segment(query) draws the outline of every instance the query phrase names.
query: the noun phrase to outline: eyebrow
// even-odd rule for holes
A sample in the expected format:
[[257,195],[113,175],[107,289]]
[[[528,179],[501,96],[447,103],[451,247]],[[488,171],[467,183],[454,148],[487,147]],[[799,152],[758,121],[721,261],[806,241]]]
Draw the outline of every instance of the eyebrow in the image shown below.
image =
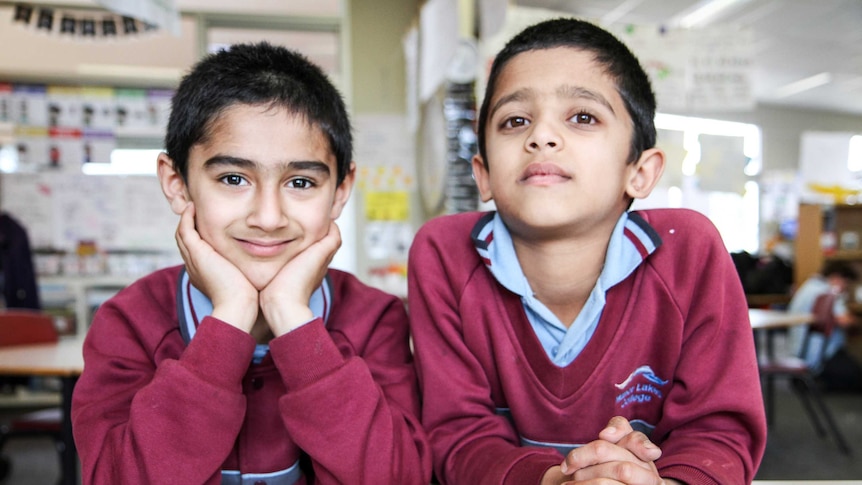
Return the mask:
[[586,99],[594,101],[606,107],[612,114],[616,115],[615,111],[608,100],[599,93],[583,87],[570,85],[558,87],[557,92],[557,96],[575,99]]
[[[225,155],[215,155],[204,162],[203,167],[205,171],[217,167],[232,167],[248,169],[254,169],[259,168],[260,164],[252,160],[244,158]],[[297,160],[278,164],[278,168],[282,170],[312,171],[327,175],[330,175],[330,167],[324,162],[317,160]]]
[[[616,115],[615,111],[608,100],[599,93],[583,87],[571,85],[564,85],[556,89],[556,96],[571,99],[587,99],[598,103],[610,110],[612,114]],[[504,105],[508,103],[524,101],[536,96],[535,90],[531,88],[522,88],[502,97],[493,105],[488,117],[492,118],[496,112]]]

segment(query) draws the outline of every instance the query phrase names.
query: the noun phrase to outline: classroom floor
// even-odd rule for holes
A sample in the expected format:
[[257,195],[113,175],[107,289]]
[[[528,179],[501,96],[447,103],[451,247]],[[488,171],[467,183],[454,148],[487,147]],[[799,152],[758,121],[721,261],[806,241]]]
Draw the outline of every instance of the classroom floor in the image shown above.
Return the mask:
[[[776,389],[777,404],[774,424],[770,430],[765,456],[756,478],[762,480],[800,479],[817,480],[862,480],[862,393],[827,393],[825,397],[835,419],[853,450],[853,456],[843,455],[831,437],[819,438],[806,416],[800,402],[787,386],[779,383]],[[22,438],[8,442],[5,453],[12,463],[11,474],[4,480],[0,480],[2,485],[54,485],[59,477],[59,465],[57,455],[50,440],[42,438]]]
[[801,402],[786,384],[777,386],[774,423],[770,426],[765,455],[756,477],[761,480],[798,479],[815,480],[862,480],[862,393],[828,392],[824,397],[837,425],[851,449],[851,456],[843,454],[831,436],[819,437],[804,410]]

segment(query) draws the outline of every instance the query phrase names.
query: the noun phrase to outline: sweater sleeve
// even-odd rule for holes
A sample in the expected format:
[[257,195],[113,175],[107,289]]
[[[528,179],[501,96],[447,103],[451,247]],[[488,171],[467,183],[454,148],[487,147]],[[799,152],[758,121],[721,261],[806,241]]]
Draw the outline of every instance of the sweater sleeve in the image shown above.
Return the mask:
[[309,457],[314,470],[316,484],[359,483],[428,484],[431,476],[430,450],[418,419],[418,391],[408,343],[407,317],[401,302],[390,296],[382,306],[379,298],[369,298],[362,302],[365,306],[341,312],[331,318],[346,318],[342,326],[365,333],[361,347],[339,330],[327,329],[320,318],[271,341],[270,349],[287,391],[279,403],[282,418],[293,439]]
[[666,398],[662,417],[653,434],[662,449],[662,456],[656,464],[663,477],[677,479],[689,484],[710,484],[751,483],[762,458],[766,441],[766,425],[752,330],[749,322],[747,306],[741,284],[731,259],[714,227],[705,222],[690,228],[697,241],[688,241],[686,251],[667,254],[677,259],[680,267],[697,267],[701,270],[678,273],[668,284],[680,305],[685,323],[673,387]]
[[417,234],[411,249],[408,267],[410,320],[423,399],[423,419],[435,457],[434,472],[441,483],[500,484],[538,484],[547,469],[562,462],[563,456],[550,448],[522,447],[516,434],[508,419],[498,414],[491,398],[491,387],[481,365],[464,340],[460,298],[470,259],[462,252],[464,261],[455,261],[458,250],[428,237],[429,232],[443,228],[432,222]]
[[146,347],[112,307],[99,310],[87,337],[84,348],[85,369],[74,390],[72,415],[76,442],[81,457],[83,482],[96,484],[205,483],[221,483],[221,465],[233,447],[235,439],[243,423],[245,404],[241,383],[254,349],[254,342],[250,335],[209,316],[201,322],[195,337],[178,359],[165,359],[157,366]]

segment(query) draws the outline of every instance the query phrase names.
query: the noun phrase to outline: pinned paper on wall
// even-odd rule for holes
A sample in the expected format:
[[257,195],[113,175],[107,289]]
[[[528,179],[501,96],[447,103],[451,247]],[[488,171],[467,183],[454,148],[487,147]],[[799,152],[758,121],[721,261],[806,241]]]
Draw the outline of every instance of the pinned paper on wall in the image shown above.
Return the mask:
[[638,27],[629,26],[616,33],[639,59],[649,76],[656,95],[659,111],[690,110],[751,110],[755,104],[752,85],[753,51],[753,32],[747,28],[719,26],[694,30],[682,29],[665,29],[660,26]]
[[175,246],[174,234],[178,220],[165,200],[156,178],[149,176],[135,176],[117,177],[78,175],[55,172],[3,174],[0,207],[17,218],[27,229],[34,248],[72,251],[83,240],[93,240],[100,249],[173,250]]
[[354,144],[357,167],[357,188],[361,191],[410,191],[414,189],[416,182],[414,137],[408,132],[404,116],[383,114],[367,114],[355,116],[354,123],[356,136]]
[[364,193],[365,213],[365,217],[367,221],[407,221],[409,218],[409,194],[405,191],[390,191],[386,192],[374,191],[369,191]]

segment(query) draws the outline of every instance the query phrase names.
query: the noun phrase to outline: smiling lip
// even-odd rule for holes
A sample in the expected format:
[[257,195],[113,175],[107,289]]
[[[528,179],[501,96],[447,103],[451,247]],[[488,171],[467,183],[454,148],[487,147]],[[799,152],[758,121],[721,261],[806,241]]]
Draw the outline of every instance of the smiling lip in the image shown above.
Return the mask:
[[245,251],[254,256],[261,257],[270,257],[279,254],[289,242],[284,240],[272,241],[260,241],[239,239],[238,241]]
[[540,185],[546,185],[568,181],[572,178],[566,173],[556,164],[543,162],[541,163],[536,162],[529,165],[523,173],[520,182],[529,184]]

